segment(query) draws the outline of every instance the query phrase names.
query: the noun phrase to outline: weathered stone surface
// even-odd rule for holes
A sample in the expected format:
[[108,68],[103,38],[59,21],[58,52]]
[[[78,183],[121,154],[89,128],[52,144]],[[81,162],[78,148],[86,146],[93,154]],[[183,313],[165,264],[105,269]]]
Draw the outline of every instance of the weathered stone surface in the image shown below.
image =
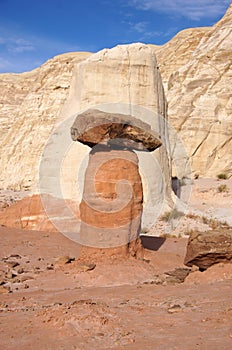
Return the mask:
[[[77,232],[79,228],[79,204],[68,200],[67,201],[49,196],[32,195],[24,198],[21,200],[6,208],[0,214],[0,225],[4,225],[8,227],[31,230],[52,232],[59,231],[68,232],[66,231]],[[46,200],[47,207],[51,208],[47,213],[44,204]],[[69,211],[73,214],[71,216]]]
[[[158,203],[161,209],[163,202],[171,204],[171,194],[169,159],[167,153],[168,144],[167,127],[165,120],[167,107],[159,71],[158,72],[154,51],[149,46],[142,44],[121,45],[111,50],[107,49],[93,55],[91,60],[85,59],[92,54],[84,53],[69,54],[58,56],[44,64],[36,73],[30,90],[20,102],[19,111],[12,120],[12,127],[3,140],[1,146],[4,151],[0,161],[1,171],[1,185],[5,188],[38,190],[39,167],[44,146],[48,138],[49,142],[45,147],[50,148],[46,154],[46,171],[42,174],[44,187],[42,189],[53,196],[57,195],[46,188],[46,184],[52,187],[57,176],[57,165],[60,166],[62,192],[62,196],[80,201],[81,193],[77,191],[78,186],[76,174],[83,165],[83,161],[88,153],[88,147],[75,142],[71,144],[70,129],[75,119],[75,114],[100,104],[105,112],[116,113],[130,115],[150,125],[152,130],[161,136],[162,146],[151,154],[154,161],[145,159],[146,167],[146,178],[151,180],[154,173],[156,173],[156,184],[148,189],[148,186],[144,186],[144,194],[145,202]],[[52,132],[56,136],[57,131],[54,125],[63,125],[67,129],[60,132],[68,135],[69,139],[62,139],[54,151],[54,138],[49,139]],[[63,147],[65,156],[61,167],[56,158],[61,147]],[[154,211],[149,212],[149,221],[153,223]],[[155,162],[157,169],[152,166]],[[78,64],[84,60],[84,64]],[[69,119],[73,116],[73,120]]]
[[74,141],[78,141],[91,147],[102,142],[107,142],[111,140],[111,144],[117,144],[122,147],[127,147],[132,149],[153,151],[162,145],[161,138],[156,132],[152,131],[150,125],[140,120],[127,115],[103,112],[95,109],[91,109],[78,115],[71,129],[71,136]]
[[221,262],[232,262],[232,230],[227,229],[221,230],[215,230],[202,233],[197,232],[191,233],[189,238],[185,260],[185,265],[190,266],[195,265],[202,269],[206,269],[212,265]]
[[88,166],[86,170],[83,197],[80,207],[80,217],[81,221],[80,234],[80,243],[89,247],[108,248],[119,246],[124,246],[138,238],[141,226],[141,221],[143,197],[143,192],[141,178],[138,169],[138,158],[134,152],[126,150],[118,150],[112,149],[98,144],[90,153]]
[[91,53],[69,53],[54,57],[39,68],[31,72],[20,74],[0,74],[0,81],[1,94],[0,99],[0,120],[1,126],[0,143],[1,149],[0,166],[1,170],[0,177],[1,187],[15,190],[26,189],[30,188],[34,190],[38,187],[39,167],[40,161],[44,147],[54,127],[61,109],[68,95],[74,65],[89,56]]
[[170,41],[163,45],[159,46],[155,45],[151,45],[155,52],[165,91],[166,97],[169,89],[168,84],[169,79],[173,72],[177,71],[179,69],[189,62],[193,53],[198,45],[203,36],[204,36],[210,31],[210,27],[202,27],[198,28],[189,28],[181,31],[174,36]]
[[[169,121],[181,138],[191,160],[193,175],[198,175],[206,177],[213,177],[222,172],[232,175],[232,108],[231,85],[232,72],[231,63],[232,50],[231,46],[232,36],[232,3],[225,16],[211,28],[203,28],[182,32],[168,43],[160,48],[154,48],[165,84],[165,89],[169,107]],[[184,150],[177,146],[174,152],[176,158],[180,158]],[[173,136],[171,143],[174,149],[177,140]],[[183,166],[182,172],[179,177],[186,175]],[[189,45],[185,53],[183,50]],[[178,41],[181,34],[182,38]]]
[[[159,134],[162,145],[148,156],[142,152],[138,152],[139,159],[140,173],[146,175],[142,179],[144,186],[144,201],[150,210],[149,214],[143,216],[143,226],[150,226],[154,221],[157,214],[154,215],[155,207],[157,212],[172,205],[170,178],[171,173],[170,164],[170,160],[168,154],[169,145],[166,116],[167,118],[167,106],[161,79],[153,49],[146,45],[137,43],[129,45],[120,45],[112,49],[105,49],[91,56],[84,61],[79,63],[75,68],[69,96],[60,115],[60,121],[64,120],[67,116],[72,115],[76,116],[91,109],[97,109],[102,112],[110,114],[120,114],[127,118],[129,116],[137,121],[148,124],[155,135]],[[155,182],[148,183],[156,173]],[[86,149],[86,156],[89,151]],[[75,182],[74,177],[71,182]]]

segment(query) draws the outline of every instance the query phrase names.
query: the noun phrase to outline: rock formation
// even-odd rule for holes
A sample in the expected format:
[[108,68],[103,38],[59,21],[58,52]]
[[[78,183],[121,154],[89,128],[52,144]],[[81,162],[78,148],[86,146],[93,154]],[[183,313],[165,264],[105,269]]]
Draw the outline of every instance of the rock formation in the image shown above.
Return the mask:
[[18,189],[31,189],[35,190],[38,186],[39,167],[40,161],[44,147],[53,129],[58,117],[60,111],[68,95],[73,68],[75,64],[89,56],[89,53],[70,53],[58,56],[48,61],[39,68],[31,72],[20,74],[4,74],[0,75],[0,85],[1,89],[0,106],[0,113],[1,133],[0,137],[1,149],[0,165],[1,171],[0,178],[1,188]]
[[103,145],[97,145],[90,153],[88,166],[86,171],[83,198],[80,207],[80,217],[81,221],[80,234],[80,244],[87,246],[106,248],[120,246],[127,246],[130,250],[130,244],[137,240],[141,229],[141,221],[143,197],[143,192],[141,179],[138,169],[138,159],[135,153],[129,150],[114,149]]
[[161,74],[164,88],[167,95],[168,90],[168,83],[169,79],[173,72],[177,71],[179,69],[189,62],[193,53],[199,44],[201,39],[210,31],[210,27],[201,27],[199,28],[192,28],[186,29],[181,31],[173,37],[170,41],[165,44],[160,46],[154,45],[150,45],[154,50],[157,58],[159,69]]
[[[156,67],[156,60],[153,50],[144,44],[130,44],[116,47],[112,49],[104,50],[93,55],[76,65],[73,76],[69,96],[59,116],[60,123],[64,128],[61,133],[65,135],[57,144],[66,147],[63,151],[66,161],[64,172],[68,175],[62,178],[63,187],[66,191],[66,198],[72,198],[77,186],[77,173],[82,172],[82,184],[78,186],[83,188],[84,181],[83,177],[85,171],[82,159],[87,159],[89,152],[89,148],[78,143],[73,143],[69,146],[67,136],[71,141],[70,132],[70,127],[72,127],[73,140],[78,140],[74,130],[89,126],[93,133],[88,130],[80,140],[89,145],[102,141],[100,132],[104,134],[115,134],[119,144],[125,143],[125,139],[134,142],[133,149],[141,149],[145,152],[138,153],[140,170],[144,189],[144,201],[146,208],[144,212],[142,225],[147,226],[151,225],[159,213],[172,205],[170,178],[171,173],[168,152],[169,147],[166,120],[166,102],[159,72]],[[50,177],[55,178],[58,161],[54,161],[54,151],[49,151],[44,157],[49,165]],[[52,193],[46,177],[44,175],[43,192]],[[98,110],[98,115],[94,114],[94,120],[88,117],[92,109]],[[74,122],[78,114],[81,119],[76,129]],[[82,196],[81,190],[75,199],[80,201]],[[98,123],[97,129],[92,128],[92,123]],[[110,116],[110,123],[106,122],[107,116]],[[154,172],[157,176],[152,179]],[[148,150],[155,150],[149,154]]]
[[[80,226],[79,211],[79,205],[75,202],[68,200],[65,201],[61,199],[48,196],[46,196],[46,201],[48,206],[52,208],[50,210],[47,214],[43,204],[45,198],[38,195],[31,195],[33,196],[28,196],[5,208],[5,210],[0,213],[0,225],[14,228],[41,231],[55,232],[63,229],[64,232],[78,230],[77,222]],[[68,208],[72,208],[73,217],[67,220],[67,215],[70,215]]]
[[[140,234],[143,196],[143,191],[141,179],[138,168],[140,153],[154,151],[155,156],[157,152],[157,160],[162,159],[159,163],[162,171],[156,179],[157,187],[164,182],[164,192],[157,191],[152,187],[147,190],[156,191],[155,198],[159,197],[156,205],[161,202],[161,211],[164,199],[171,201],[170,192],[170,174],[168,154],[166,147],[168,143],[168,136],[166,132],[166,103],[159,73],[157,72],[155,56],[150,48],[141,44],[119,46],[110,50],[104,50],[94,55],[76,66],[76,79],[73,83],[70,96],[62,113],[68,113],[67,106],[70,114],[76,109],[81,111],[75,114],[76,118],[71,128],[72,140],[78,141],[91,147],[95,146],[90,154],[84,182],[83,198],[80,207],[80,215],[81,221],[80,238],[82,245],[102,247],[128,246],[129,251],[131,241],[133,246]],[[142,85],[141,76],[141,69],[147,84]],[[144,110],[140,107],[137,112],[138,105],[149,108]],[[137,156],[133,150],[141,151]],[[145,201],[148,193],[144,191]],[[109,82],[114,87],[110,89]],[[114,69],[115,64],[119,69]],[[154,218],[154,212],[150,219]]]
[[86,246],[111,247],[126,245],[130,252],[130,244],[134,245],[140,234],[143,197],[143,188],[138,166],[138,158],[133,150],[154,150],[162,145],[159,135],[153,131],[149,125],[135,118],[126,115],[103,112],[95,109],[91,109],[78,115],[71,129],[71,133],[73,141],[78,141],[93,147],[89,157],[88,165],[86,170],[83,197],[80,207],[80,217],[81,221],[80,234],[80,243]]
[[[185,31],[180,33],[167,44],[160,48],[155,48],[163,79],[166,83],[166,92],[169,108],[169,121],[176,131],[179,138],[181,138],[191,160],[193,176],[215,177],[219,173],[224,172],[231,176],[232,172],[232,119],[231,80],[232,72],[231,63],[232,51],[231,47],[232,35],[232,3],[225,16],[211,28],[203,28]],[[175,148],[175,136],[171,141],[172,147]],[[184,171],[180,176],[185,175]]]
[[103,112],[95,109],[90,110],[78,115],[71,129],[71,136],[74,141],[78,141],[91,147],[100,143],[104,143],[108,142],[121,147],[131,148],[137,150],[153,151],[162,145],[159,134],[151,130],[151,126],[148,124],[140,120],[127,115],[110,113]]
[[220,231],[215,230],[202,233],[198,232],[191,233],[189,238],[185,260],[185,264],[188,266],[192,266],[195,265],[204,270],[213,265],[217,263],[223,262],[225,263],[232,262],[232,230],[225,229]]

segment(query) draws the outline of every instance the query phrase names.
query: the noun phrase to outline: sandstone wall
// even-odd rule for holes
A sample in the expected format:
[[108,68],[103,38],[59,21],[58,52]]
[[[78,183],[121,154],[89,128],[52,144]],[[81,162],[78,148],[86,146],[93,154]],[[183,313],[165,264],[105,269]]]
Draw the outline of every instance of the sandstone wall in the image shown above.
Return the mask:
[[1,169],[0,178],[1,188],[19,189],[36,188],[37,186],[40,160],[44,146],[53,128],[62,106],[68,95],[73,68],[74,64],[84,59],[90,55],[89,53],[68,53],[51,59],[39,68],[28,73],[18,74],[4,74],[0,76],[1,95],[0,100],[0,110],[1,132],[0,140],[1,146],[0,169]]
[[[230,177],[232,173],[232,102],[231,89],[232,69],[231,65],[232,61],[232,3],[225,16],[211,28],[205,28],[185,31],[179,34],[167,44],[159,49],[155,48],[165,84],[169,110],[169,122],[174,127],[182,141],[191,160],[193,175],[198,175],[206,177],[214,177],[220,173],[227,173]],[[175,136],[171,141],[173,147],[175,147]],[[175,157],[180,157],[177,149]],[[184,49],[190,44],[185,54]],[[176,42],[180,36],[180,43]],[[182,60],[184,65],[179,66]],[[171,69],[167,69],[168,64]],[[185,175],[184,171],[180,175]]]

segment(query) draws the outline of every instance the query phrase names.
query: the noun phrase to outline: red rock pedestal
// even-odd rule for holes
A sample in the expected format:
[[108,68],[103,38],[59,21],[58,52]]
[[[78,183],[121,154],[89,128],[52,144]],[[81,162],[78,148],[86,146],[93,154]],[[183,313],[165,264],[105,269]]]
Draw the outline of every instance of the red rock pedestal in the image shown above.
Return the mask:
[[117,254],[137,256],[138,252],[141,256],[142,246],[138,237],[140,232],[143,197],[143,192],[141,179],[138,168],[138,159],[136,154],[132,150],[116,149],[102,145],[97,145],[91,151],[89,157],[89,161],[85,176],[84,188],[82,201],[80,205],[80,217],[81,221],[80,234],[80,242],[85,252],[92,252],[97,249],[98,252],[105,252],[106,248]]

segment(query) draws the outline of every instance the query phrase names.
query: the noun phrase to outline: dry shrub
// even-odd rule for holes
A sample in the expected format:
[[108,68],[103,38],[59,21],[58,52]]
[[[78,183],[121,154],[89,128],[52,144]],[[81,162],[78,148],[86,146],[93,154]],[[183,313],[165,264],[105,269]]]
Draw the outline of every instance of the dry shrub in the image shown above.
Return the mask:
[[221,184],[223,185],[218,186],[218,191],[219,193],[228,192],[228,188],[226,184]]

